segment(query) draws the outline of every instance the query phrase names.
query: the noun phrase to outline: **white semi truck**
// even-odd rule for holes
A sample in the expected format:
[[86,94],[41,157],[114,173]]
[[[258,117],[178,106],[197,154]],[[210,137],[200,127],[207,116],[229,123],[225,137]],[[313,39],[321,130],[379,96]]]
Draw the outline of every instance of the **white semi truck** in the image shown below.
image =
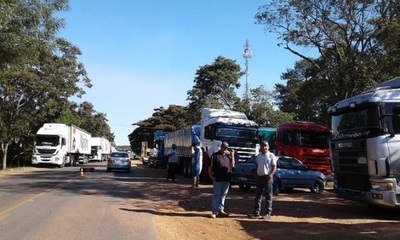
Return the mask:
[[111,152],[111,144],[108,139],[107,139],[103,137],[91,137],[90,139],[90,143],[91,153],[89,159],[89,161],[96,161],[100,162],[101,161],[105,161],[110,154]]
[[222,109],[218,109],[204,108],[202,111],[201,127],[200,136],[201,146],[207,150],[209,157],[215,152],[219,150],[221,144],[224,140],[229,144],[229,148],[235,150],[239,159],[235,160],[239,162],[247,160],[259,152],[259,148],[258,125],[253,121],[249,120],[245,114],[241,112]]
[[31,162],[33,165],[44,164],[49,164],[56,165],[63,168],[66,164],[73,166],[80,160],[85,164],[88,163],[91,151],[89,142],[91,137],[91,134],[84,130],[76,126],[57,123],[45,123],[38,131],[35,138],[32,160]]
[[364,201],[370,204],[391,207],[400,207],[400,92],[400,77],[380,84],[375,88],[366,91],[358,95],[339,102],[329,108],[328,112],[332,117],[332,135],[330,143],[330,150],[333,170],[335,178],[335,185],[337,189],[337,196],[341,198]]

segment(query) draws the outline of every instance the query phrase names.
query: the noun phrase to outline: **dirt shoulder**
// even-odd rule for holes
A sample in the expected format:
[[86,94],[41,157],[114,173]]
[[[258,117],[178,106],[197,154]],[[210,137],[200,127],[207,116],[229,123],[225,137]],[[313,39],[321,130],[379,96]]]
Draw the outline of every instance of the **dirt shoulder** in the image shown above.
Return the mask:
[[191,179],[183,178],[180,174],[177,183],[165,182],[166,169],[153,169],[139,163],[136,167],[138,171],[158,179],[155,183],[148,185],[147,192],[154,196],[155,220],[156,226],[162,239],[288,239],[380,239],[394,239],[400,237],[400,210],[373,209],[361,203],[339,199],[335,195],[331,190],[326,191],[321,194],[313,194],[307,190],[297,190],[274,197],[273,215],[270,221],[248,219],[246,215],[252,211],[255,190],[241,191],[236,185],[230,189],[226,202],[225,210],[231,214],[228,218],[211,219],[210,215],[212,191],[212,185],[202,185],[198,188],[191,188]]

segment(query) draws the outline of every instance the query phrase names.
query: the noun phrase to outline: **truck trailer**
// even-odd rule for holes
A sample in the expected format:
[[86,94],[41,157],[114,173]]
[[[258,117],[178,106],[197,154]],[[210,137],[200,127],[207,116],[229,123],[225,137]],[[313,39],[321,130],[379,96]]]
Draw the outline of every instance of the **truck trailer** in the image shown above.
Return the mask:
[[356,96],[343,100],[328,108],[328,112],[332,117],[332,136],[330,144],[331,157],[335,176],[335,185],[338,197],[348,199],[362,201],[372,205],[391,207],[400,207],[400,92],[400,77],[380,84],[375,88],[367,90]]
[[91,134],[77,126],[58,123],[45,123],[38,131],[35,138],[31,163],[34,165],[43,164],[49,164],[56,165],[63,168],[66,164],[73,166],[81,159],[84,164],[88,163],[91,151],[89,142],[91,137]]
[[191,170],[192,163],[192,147],[194,143],[200,143],[200,137],[201,125],[195,125],[188,127],[172,132],[166,134],[164,140],[164,157],[167,161],[168,157],[168,150],[172,147],[172,143],[176,145],[176,150],[178,151],[179,161],[179,170],[184,172],[185,177],[191,177],[192,168]]
[[108,139],[107,139],[103,137],[91,137],[90,141],[91,153],[89,159],[89,161],[99,161],[97,162],[105,161],[110,154],[111,152],[111,144]]

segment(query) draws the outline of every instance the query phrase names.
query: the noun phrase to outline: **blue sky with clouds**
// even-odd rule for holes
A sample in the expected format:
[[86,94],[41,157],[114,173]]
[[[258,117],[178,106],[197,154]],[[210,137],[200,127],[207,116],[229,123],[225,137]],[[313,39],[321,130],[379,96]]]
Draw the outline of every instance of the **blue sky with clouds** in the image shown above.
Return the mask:
[[[82,55],[79,59],[85,66],[93,85],[81,99],[72,99],[78,102],[87,101],[93,104],[95,110],[106,114],[117,145],[129,145],[128,136],[135,128],[132,124],[151,117],[154,109],[162,106],[166,108],[172,104],[187,106],[187,91],[192,89],[196,71],[199,67],[213,63],[216,57],[221,56],[234,60],[245,70],[245,61],[242,55],[247,38],[253,55],[249,62],[249,88],[255,88],[263,84],[268,90],[272,90],[275,83],[284,83],[280,78],[281,73],[294,66],[294,62],[300,59],[277,46],[278,40],[276,35],[266,34],[262,26],[255,24],[255,16],[259,7],[269,1],[253,0],[69,0],[70,10],[59,15],[66,21],[66,27],[58,34],[80,48]],[[237,91],[238,97],[244,94],[245,76],[241,77],[242,88]]]

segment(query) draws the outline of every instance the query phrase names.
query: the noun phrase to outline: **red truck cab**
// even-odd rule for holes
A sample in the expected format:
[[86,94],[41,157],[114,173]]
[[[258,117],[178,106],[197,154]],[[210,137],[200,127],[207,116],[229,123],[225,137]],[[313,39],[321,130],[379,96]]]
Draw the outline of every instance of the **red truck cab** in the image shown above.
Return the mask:
[[330,128],[310,122],[297,122],[295,123],[288,123],[282,124],[277,127],[275,149],[275,154],[279,156],[289,156],[297,158],[312,170],[319,171],[326,175],[327,179],[332,179],[332,174],[329,150],[329,140],[331,133]]

